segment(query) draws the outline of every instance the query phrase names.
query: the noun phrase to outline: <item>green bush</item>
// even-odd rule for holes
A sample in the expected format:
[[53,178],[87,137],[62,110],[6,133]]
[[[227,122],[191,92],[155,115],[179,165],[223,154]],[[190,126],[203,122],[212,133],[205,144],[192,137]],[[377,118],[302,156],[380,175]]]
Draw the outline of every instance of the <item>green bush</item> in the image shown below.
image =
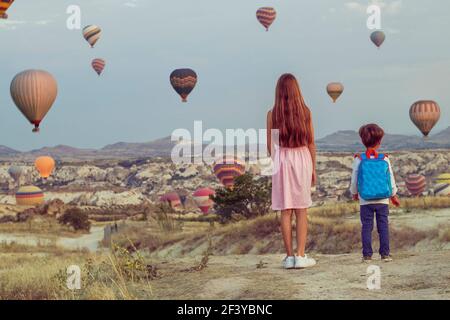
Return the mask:
[[232,189],[226,188],[219,188],[216,193],[212,198],[214,202],[214,207],[216,212],[220,217],[222,223],[228,222],[234,218],[244,218],[248,219],[266,214],[270,211],[271,203],[271,180],[267,177],[261,177],[255,178],[251,173],[247,173],[235,179],[234,187]]

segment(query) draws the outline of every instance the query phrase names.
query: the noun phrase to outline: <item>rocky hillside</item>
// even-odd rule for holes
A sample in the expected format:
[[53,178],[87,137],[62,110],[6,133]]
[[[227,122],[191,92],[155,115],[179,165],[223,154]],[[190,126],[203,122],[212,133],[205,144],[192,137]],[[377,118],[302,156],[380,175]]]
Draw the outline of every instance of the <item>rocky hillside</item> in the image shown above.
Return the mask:
[[[189,164],[175,165],[167,158],[156,158],[121,161],[115,160],[97,160],[77,162],[58,162],[54,175],[44,182],[38,176],[31,162],[0,162],[0,203],[14,203],[13,191],[17,186],[7,172],[12,163],[16,165],[20,164],[25,167],[25,172],[20,181],[21,185],[34,184],[45,190],[48,199],[60,198],[66,203],[97,206],[110,205],[136,205],[145,200],[157,202],[160,195],[170,191],[178,191],[190,194],[199,187],[207,186],[215,188],[220,185],[213,173],[211,167],[203,164]],[[317,160],[317,166],[319,181],[312,198],[317,202],[340,200],[349,199],[348,188],[350,182],[351,168],[353,157],[352,153],[319,153]],[[418,173],[426,175],[428,179],[428,185],[427,192],[432,193],[433,189],[433,177],[440,173],[449,171],[450,152],[440,151],[422,151],[418,152],[399,152],[391,154],[391,159],[398,182],[401,194],[407,195],[403,182],[404,178],[409,174]],[[253,173],[257,174],[262,170],[258,164],[248,165],[248,169]],[[190,197],[189,202],[195,207]]]

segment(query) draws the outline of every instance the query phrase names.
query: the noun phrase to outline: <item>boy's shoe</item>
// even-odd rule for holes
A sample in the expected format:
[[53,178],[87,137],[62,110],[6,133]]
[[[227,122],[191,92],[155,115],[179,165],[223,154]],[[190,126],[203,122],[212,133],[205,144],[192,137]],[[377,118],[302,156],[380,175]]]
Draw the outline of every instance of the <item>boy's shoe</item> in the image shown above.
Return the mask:
[[295,268],[298,269],[307,268],[316,265],[316,263],[315,259],[311,258],[308,258],[306,254],[305,255],[304,257],[299,256],[295,256]]
[[291,269],[295,268],[295,257],[293,256],[287,256],[283,261],[283,267],[286,269]]
[[372,257],[370,256],[363,256],[362,258],[362,262],[365,263],[371,263],[372,261]]
[[389,262],[393,261],[392,257],[389,255],[385,256],[381,256],[381,260],[384,262]]

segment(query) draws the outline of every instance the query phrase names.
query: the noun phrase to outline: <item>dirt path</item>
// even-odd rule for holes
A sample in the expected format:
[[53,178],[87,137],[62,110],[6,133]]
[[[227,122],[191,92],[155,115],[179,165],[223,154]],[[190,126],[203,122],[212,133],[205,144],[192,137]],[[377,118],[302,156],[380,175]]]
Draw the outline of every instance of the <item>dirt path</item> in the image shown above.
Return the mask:
[[[280,267],[281,255],[252,255],[211,257],[208,267],[201,272],[183,272],[182,270],[195,264],[196,260],[191,258],[179,259],[158,265],[163,275],[161,279],[151,282],[157,299],[450,299],[450,250],[422,253],[400,253],[395,256],[395,262],[385,263],[375,260],[372,264],[381,267],[381,290],[367,290],[367,265],[360,262],[359,254],[339,255],[316,255],[319,264],[314,268],[301,270],[285,270]],[[264,268],[256,268],[261,261],[265,263]]]

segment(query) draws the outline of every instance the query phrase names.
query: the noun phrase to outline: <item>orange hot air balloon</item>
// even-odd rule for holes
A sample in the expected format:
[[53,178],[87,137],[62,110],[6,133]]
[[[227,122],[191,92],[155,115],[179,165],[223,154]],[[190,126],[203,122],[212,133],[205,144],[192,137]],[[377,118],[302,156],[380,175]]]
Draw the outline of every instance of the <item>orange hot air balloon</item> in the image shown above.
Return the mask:
[[422,133],[426,138],[430,132],[435,125],[439,121],[440,115],[440,109],[439,105],[435,102],[431,100],[422,100],[414,103],[411,107],[409,113],[412,121]]
[[334,104],[336,102],[339,97],[340,97],[344,90],[344,86],[340,83],[338,82],[334,82],[327,85],[327,91],[330,97],[332,98]]
[[39,173],[42,178],[47,179],[52,173],[55,167],[55,162],[53,158],[47,156],[44,156],[37,158],[35,162],[35,166]]

